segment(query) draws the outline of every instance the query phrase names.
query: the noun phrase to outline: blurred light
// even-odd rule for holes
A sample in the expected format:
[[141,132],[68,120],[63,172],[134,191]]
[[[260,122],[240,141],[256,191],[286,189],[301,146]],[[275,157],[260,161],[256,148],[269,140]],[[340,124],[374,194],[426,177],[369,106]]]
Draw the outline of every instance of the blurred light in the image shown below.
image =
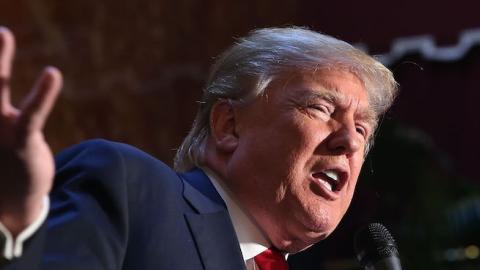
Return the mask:
[[460,248],[450,248],[452,249],[447,249],[444,254],[445,259],[448,261],[452,262],[462,260],[464,259],[464,250]]
[[478,246],[474,245],[469,245],[464,249],[465,257],[469,259],[476,259],[478,258],[480,254],[480,250]]

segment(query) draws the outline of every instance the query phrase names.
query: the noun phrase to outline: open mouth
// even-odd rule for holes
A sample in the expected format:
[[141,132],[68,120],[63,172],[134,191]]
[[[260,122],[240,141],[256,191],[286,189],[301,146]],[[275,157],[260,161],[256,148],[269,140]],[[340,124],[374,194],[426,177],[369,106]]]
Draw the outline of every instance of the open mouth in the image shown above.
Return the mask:
[[323,186],[328,190],[332,192],[338,192],[340,189],[340,173],[334,170],[323,170],[325,171],[318,172],[313,174],[312,176]]

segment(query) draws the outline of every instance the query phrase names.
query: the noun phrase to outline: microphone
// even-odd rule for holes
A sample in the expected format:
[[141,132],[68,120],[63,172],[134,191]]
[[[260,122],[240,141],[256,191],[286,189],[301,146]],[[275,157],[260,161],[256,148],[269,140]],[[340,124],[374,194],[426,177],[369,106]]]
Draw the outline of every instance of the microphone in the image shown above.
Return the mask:
[[354,247],[357,258],[361,266],[366,270],[401,270],[399,255],[395,241],[387,229],[381,223],[372,223],[357,232],[354,239]]

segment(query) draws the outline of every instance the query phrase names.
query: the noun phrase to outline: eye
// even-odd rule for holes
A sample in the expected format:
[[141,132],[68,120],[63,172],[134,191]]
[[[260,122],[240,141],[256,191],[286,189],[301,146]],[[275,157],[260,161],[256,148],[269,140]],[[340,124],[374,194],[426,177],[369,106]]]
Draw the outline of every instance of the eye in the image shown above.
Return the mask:
[[324,104],[313,104],[308,107],[316,111],[330,116],[333,112],[334,111],[332,107]]
[[361,135],[366,139],[368,138],[368,131],[365,127],[360,125],[356,125],[356,132],[360,134]]

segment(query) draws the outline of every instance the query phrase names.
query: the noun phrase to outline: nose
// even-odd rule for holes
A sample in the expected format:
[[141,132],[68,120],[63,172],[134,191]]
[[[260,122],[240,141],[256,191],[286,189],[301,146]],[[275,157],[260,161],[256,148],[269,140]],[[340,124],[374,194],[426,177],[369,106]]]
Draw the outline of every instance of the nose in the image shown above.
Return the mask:
[[362,136],[358,133],[354,124],[347,123],[343,123],[334,131],[330,134],[329,139],[327,144],[330,152],[336,155],[347,155],[348,157],[362,148],[363,142]]

